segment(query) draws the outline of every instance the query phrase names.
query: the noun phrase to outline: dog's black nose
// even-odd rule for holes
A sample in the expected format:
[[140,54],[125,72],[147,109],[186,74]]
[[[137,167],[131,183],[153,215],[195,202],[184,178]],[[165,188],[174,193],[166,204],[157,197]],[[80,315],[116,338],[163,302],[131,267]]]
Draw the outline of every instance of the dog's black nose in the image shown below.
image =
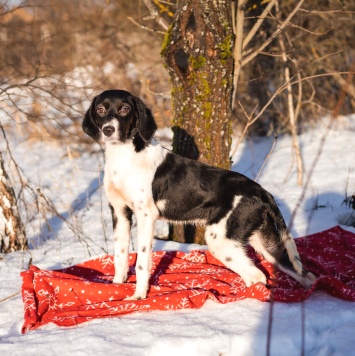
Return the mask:
[[109,137],[114,133],[115,129],[113,126],[106,126],[103,128],[103,132],[105,136]]

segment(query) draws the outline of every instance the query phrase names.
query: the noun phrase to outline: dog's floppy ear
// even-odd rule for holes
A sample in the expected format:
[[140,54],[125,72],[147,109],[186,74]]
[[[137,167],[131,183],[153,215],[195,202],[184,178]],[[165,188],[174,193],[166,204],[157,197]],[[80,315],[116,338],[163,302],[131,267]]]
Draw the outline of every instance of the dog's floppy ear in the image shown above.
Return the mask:
[[100,132],[98,126],[94,123],[95,107],[96,97],[95,97],[92,102],[84,117],[84,120],[82,126],[84,132],[91,137],[96,141],[99,142],[100,138]]
[[149,108],[147,108],[143,101],[137,97],[133,97],[133,99],[135,106],[137,118],[137,126],[138,132],[141,137],[145,143],[149,142],[157,129],[157,126],[154,118]]

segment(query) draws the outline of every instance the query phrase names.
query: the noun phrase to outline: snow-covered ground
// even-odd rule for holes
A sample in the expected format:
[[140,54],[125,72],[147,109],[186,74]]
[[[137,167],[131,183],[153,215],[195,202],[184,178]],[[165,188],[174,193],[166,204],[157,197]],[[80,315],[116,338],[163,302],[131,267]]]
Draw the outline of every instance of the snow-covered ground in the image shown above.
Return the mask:
[[[20,272],[27,268],[30,258],[34,265],[44,269],[55,269],[69,266],[113,251],[113,245],[110,240],[111,224],[107,201],[100,187],[102,179],[103,158],[101,154],[90,154],[77,148],[75,144],[71,146],[41,142],[29,142],[18,136],[11,138],[12,153],[34,187],[39,189],[68,223],[56,216],[43,199],[35,219],[27,224],[27,233],[31,248],[29,251],[11,253],[0,257],[0,355],[7,355],[114,355],[224,355],[261,355],[266,354],[269,331],[271,335],[270,355],[355,355],[355,304],[334,298],[318,291],[304,302],[288,304],[274,303],[272,311],[273,324],[269,330],[269,316],[271,304],[250,299],[222,305],[209,301],[200,310],[159,311],[91,321],[74,328],[60,328],[52,324],[22,335],[23,307],[20,293],[9,299],[3,299],[20,291],[21,283]],[[322,120],[318,125],[299,137],[305,169],[305,181],[309,180],[306,188],[297,186],[296,166],[292,156],[291,137],[285,136],[279,137],[269,159],[263,164],[273,144],[273,139],[262,138],[244,141],[233,158],[233,169],[254,179],[263,165],[258,181],[274,195],[287,223],[292,219],[292,234],[297,237],[324,230],[344,222],[354,211],[343,203],[345,197],[355,193],[355,116],[337,118],[322,145],[329,119]],[[156,240],[154,250],[178,250],[188,251],[202,246],[180,244]],[[158,224],[157,235],[164,235],[167,227],[163,224]],[[159,130],[158,137],[166,134],[166,130]],[[355,228],[342,225],[346,229],[355,232]],[[0,141],[0,150],[4,151],[4,142]],[[136,245],[133,238],[132,251]]]

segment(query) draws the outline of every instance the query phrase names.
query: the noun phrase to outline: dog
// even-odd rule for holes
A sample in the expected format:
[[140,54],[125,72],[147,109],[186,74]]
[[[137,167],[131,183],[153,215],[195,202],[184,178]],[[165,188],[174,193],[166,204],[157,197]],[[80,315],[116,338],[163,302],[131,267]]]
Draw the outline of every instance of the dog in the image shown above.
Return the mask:
[[112,213],[114,249],[114,262],[115,272],[113,283],[124,283],[127,277],[130,231],[133,213],[137,217],[138,241],[136,269],[136,288],[134,294],[126,299],[137,300],[146,298],[150,274],[151,254],[155,221],[161,218],[173,223],[194,224],[205,224],[205,240],[211,253],[227,267],[240,275],[247,286],[257,283],[268,284],[264,273],[256,267],[246,254],[245,248],[248,243],[268,261],[291,276],[308,289],[313,283],[316,277],[303,267],[294,241],[274,200],[273,196],[255,182],[241,174],[211,166],[179,156],[159,145],[153,137],[157,126],[151,111],[141,99],[124,90],[107,90],[95,97],[85,115],[82,126],[84,132],[103,145],[105,152],[104,187]]

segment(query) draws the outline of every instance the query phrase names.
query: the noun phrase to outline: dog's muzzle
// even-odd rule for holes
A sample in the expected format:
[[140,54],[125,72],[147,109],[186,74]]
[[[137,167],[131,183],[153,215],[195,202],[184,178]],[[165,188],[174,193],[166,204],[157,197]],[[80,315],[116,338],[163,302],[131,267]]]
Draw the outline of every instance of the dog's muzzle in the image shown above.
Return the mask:
[[115,128],[112,126],[105,126],[103,129],[103,134],[108,137],[113,136],[111,135],[115,132]]

